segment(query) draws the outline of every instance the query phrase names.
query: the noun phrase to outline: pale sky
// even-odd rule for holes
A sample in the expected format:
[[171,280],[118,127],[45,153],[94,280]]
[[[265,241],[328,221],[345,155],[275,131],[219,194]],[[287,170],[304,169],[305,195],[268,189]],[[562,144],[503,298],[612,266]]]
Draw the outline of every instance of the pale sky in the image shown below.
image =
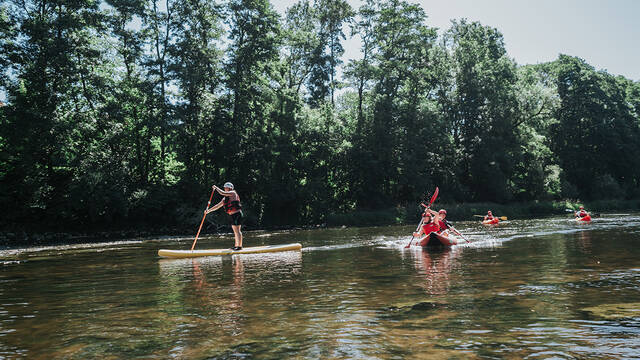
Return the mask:
[[[503,35],[508,53],[519,65],[540,63],[554,60],[561,53],[582,58],[597,69],[607,70],[611,74],[624,76],[636,81],[640,81],[640,0],[409,0],[410,3],[419,3],[428,16],[426,24],[444,30],[450,26],[450,20],[464,18],[497,28]],[[359,39],[346,39],[344,62],[351,58],[359,58]],[[281,13],[298,0],[271,0],[276,10]],[[355,10],[364,2],[360,0],[347,0]]]

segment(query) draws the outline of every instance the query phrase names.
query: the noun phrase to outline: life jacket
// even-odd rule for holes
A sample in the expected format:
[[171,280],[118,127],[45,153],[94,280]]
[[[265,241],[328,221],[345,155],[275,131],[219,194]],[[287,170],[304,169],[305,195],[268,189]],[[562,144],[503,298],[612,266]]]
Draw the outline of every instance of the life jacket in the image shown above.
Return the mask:
[[582,210],[578,212],[577,211],[576,216],[581,217],[586,217],[588,214],[589,213],[584,210]]
[[238,194],[234,192],[234,194],[230,196],[225,196],[223,200],[223,203],[224,209],[227,214],[231,214],[241,210],[242,208],[240,201],[239,195]]
[[448,229],[450,227],[446,224],[447,223],[441,220],[438,220],[438,224],[440,229],[439,232],[442,232]]
[[432,232],[438,232],[440,229],[439,225],[435,223],[431,222],[430,223],[424,224],[422,226],[423,231],[425,235],[429,235]]

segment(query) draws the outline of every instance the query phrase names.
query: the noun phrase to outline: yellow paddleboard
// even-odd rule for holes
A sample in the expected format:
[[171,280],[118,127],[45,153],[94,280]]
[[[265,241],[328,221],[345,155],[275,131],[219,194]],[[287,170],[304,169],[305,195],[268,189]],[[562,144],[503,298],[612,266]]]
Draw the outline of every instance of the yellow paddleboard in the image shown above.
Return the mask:
[[196,250],[174,250],[160,249],[157,254],[162,257],[175,258],[185,258],[209,256],[218,256],[227,255],[244,254],[263,253],[299,250],[303,247],[298,243],[294,243],[292,244],[273,245],[254,247],[248,247],[236,251],[229,249],[218,249]]

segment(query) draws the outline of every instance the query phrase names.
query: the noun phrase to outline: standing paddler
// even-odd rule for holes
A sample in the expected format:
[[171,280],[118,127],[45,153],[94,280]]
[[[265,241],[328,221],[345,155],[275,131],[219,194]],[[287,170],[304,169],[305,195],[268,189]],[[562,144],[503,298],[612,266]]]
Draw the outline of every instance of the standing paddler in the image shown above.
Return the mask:
[[224,190],[220,189],[215,185],[213,185],[213,190],[217,192],[224,197],[220,202],[209,209],[205,210],[205,215],[222,207],[223,207],[229,218],[230,223],[234,233],[235,245],[231,249],[235,251],[242,249],[242,245],[243,239],[241,229],[243,217],[242,209],[239,196],[234,189],[234,185],[230,182],[226,182],[223,186]]

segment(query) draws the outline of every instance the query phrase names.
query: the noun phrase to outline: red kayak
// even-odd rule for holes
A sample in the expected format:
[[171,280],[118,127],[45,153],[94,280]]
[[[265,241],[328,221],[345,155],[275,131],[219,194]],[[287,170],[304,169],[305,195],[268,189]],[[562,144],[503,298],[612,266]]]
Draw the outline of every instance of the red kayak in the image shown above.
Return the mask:
[[428,237],[425,238],[419,242],[419,245],[426,248],[440,247],[456,245],[465,243],[467,241],[460,238],[458,238],[451,234],[444,233],[439,233],[431,232]]
[[493,219],[487,220],[483,220],[482,223],[484,225],[497,225],[499,222],[500,221],[499,218],[495,217]]
[[575,220],[579,222],[590,222],[592,220],[590,215],[587,215],[583,217],[576,217]]

